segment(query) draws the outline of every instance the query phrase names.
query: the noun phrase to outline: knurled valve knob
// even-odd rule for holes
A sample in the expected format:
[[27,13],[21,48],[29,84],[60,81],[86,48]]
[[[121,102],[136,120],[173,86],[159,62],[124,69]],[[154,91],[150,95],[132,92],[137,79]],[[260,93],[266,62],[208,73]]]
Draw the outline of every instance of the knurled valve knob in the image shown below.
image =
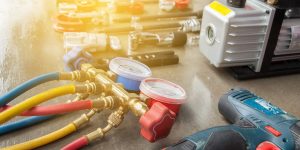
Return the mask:
[[157,140],[165,137],[169,134],[173,124],[175,120],[176,114],[172,111],[167,108],[167,107],[160,103],[156,103],[154,104],[153,104],[149,111],[148,111],[140,118],[139,122],[141,126],[141,129],[140,134],[146,139],[151,142],[153,142],[157,141]]
[[123,120],[123,118],[124,118],[122,113],[120,112],[115,112],[111,114],[108,119],[108,123],[112,125],[114,127],[116,127],[120,125]]

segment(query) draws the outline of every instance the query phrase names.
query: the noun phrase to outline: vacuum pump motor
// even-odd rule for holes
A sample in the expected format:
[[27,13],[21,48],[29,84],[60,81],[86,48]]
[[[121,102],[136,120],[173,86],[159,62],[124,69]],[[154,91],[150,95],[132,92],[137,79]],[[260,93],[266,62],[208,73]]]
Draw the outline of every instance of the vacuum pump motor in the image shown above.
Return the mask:
[[[271,57],[271,62],[287,60],[298,59],[300,58],[300,50],[300,18],[294,14],[291,16],[289,12],[298,9],[289,8],[279,9],[279,6],[271,5],[263,1],[255,0],[248,0],[243,8],[232,7],[224,0],[219,0],[211,3],[204,8],[200,37],[200,50],[209,60],[214,66],[219,67],[248,66],[255,72],[260,72],[266,60],[266,57]],[[282,14],[282,20],[277,16]],[[272,49],[272,54],[266,53]]]

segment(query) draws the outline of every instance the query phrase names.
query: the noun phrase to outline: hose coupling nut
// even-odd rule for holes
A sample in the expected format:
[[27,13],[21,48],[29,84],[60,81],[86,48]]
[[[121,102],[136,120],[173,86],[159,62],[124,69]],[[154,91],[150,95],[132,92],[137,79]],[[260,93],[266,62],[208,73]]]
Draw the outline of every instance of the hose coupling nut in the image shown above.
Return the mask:
[[100,93],[101,89],[101,87],[97,84],[93,82],[89,83],[87,83],[83,85],[80,85],[76,87],[76,92],[81,93],[93,94],[97,94]]
[[85,136],[87,137],[89,141],[92,141],[98,138],[100,138],[100,139],[104,137],[104,134],[103,129],[99,128],[93,132],[90,133]]
[[118,106],[117,98],[112,96],[108,96],[106,97],[102,97],[95,100],[94,99],[93,106],[94,108],[101,109],[105,108],[112,109],[116,107],[117,106]]
[[77,127],[75,128],[78,128],[89,121],[90,118],[85,114],[82,115],[77,119],[74,121],[73,120],[73,124]]
[[73,71],[71,72],[72,78],[72,80],[80,82],[82,82],[86,81],[91,80],[90,76],[85,72],[81,70],[75,70],[77,71]]

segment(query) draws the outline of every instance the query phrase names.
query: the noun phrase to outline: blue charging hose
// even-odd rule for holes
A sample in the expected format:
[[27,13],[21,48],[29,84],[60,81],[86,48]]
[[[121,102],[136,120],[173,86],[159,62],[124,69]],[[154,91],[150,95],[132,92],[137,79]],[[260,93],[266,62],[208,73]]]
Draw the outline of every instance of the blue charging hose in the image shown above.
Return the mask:
[[[44,74],[27,81],[16,87],[10,91],[0,97],[0,107],[1,107],[12,101],[15,98],[29,90],[34,87],[38,85],[46,82],[55,80],[59,80],[59,74],[58,72],[54,72],[52,73]],[[52,116],[36,116],[27,118],[14,122],[3,125],[0,126],[0,135],[14,131],[20,129],[33,125],[37,123],[42,122],[54,117],[54,115],[50,115]]]
[[55,115],[50,115],[52,116],[35,116],[19,120],[15,122],[13,122],[3,125],[0,126],[0,135],[1,135],[14,131],[27,127],[31,126],[36,124],[47,120],[55,117]]
[[0,107],[4,106],[5,105],[23,93],[38,85],[46,82],[55,80],[59,80],[59,73],[57,72],[52,72],[54,73],[50,73],[42,75],[39,76],[25,82],[16,87],[0,97]]

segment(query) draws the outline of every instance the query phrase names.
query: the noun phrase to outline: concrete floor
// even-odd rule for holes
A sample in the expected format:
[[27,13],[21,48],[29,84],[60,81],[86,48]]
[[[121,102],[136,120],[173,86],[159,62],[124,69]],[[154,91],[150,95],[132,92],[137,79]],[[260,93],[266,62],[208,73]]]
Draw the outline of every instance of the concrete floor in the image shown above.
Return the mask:
[[[143,139],[139,134],[139,129],[138,118],[129,113],[122,124],[116,129],[112,130],[103,140],[96,141],[83,149],[159,149],[197,131],[211,127],[221,125],[226,125],[226,122],[218,112],[217,105],[219,99],[221,95],[233,87],[242,87],[252,91],[299,118],[300,118],[300,75],[293,75],[244,81],[237,81],[224,69],[217,69],[210,65],[206,58],[202,56],[197,46],[187,46],[176,51],[180,58],[180,63],[176,65],[152,68],[153,76],[166,79],[174,82],[182,86],[186,91],[188,95],[188,101],[182,108],[171,133],[168,137],[155,143],[150,143]],[[13,0],[9,2],[0,1],[0,95],[11,89],[20,83],[40,74],[52,71],[63,71],[63,65],[62,57],[64,53],[61,36],[53,31],[50,19],[55,7],[54,1],[24,0]],[[0,148],[29,140],[33,138],[41,136],[60,128],[78,117],[78,116],[85,111],[81,111],[56,118],[20,131],[0,136]],[[94,130],[98,127],[103,127],[109,112],[105,112],[94,117],[90,123],[73,134],[58,141],[40,148],[41,149],[58,149],[75,139]],[[16,99],[12,104],[22,100],[44,90],[64,83],[54,82],[37,87]],[[55,103],[72,97],[69,96],[57,98],[49,103]],[[198,8],[209,2],[208,0],[200,2],[196,0]]]

